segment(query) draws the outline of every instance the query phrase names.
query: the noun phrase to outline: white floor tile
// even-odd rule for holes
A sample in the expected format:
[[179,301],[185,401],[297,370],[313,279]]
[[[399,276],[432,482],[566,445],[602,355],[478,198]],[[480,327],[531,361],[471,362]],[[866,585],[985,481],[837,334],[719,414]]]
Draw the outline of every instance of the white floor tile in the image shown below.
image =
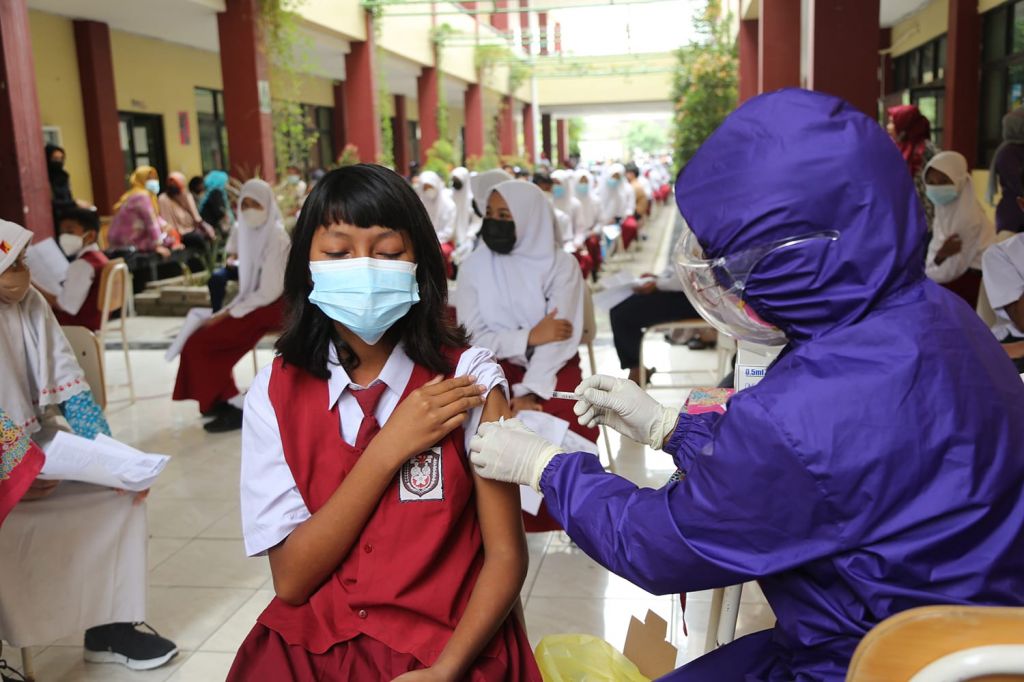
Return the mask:
[[218,587],[259,589],[271,574],[266,559],[246,557],[242,540],[196,538],[191,541],[150,573],[150,584],[158,586]]
[[188,654],[180,652],[176,657],[162,667],[148,671],[133,671],[118,664],[95,664],[84,662],[82,646],[49,646],[34,659],[35,675],[38,682],[164,682],[188,659]]
[[242,642],[254,626],[258,617],[272,600],[275,594],[271,591],[259,590],[247,601],[212,635],[201,645],[200,652],[224,652],[233,653],[237,651]]
[[211,682],[225,679],[229,671],[234,658],[234,653],[202,652],[196,652],[169,678],[169,682]]
[[149,606],[147,620],[164,636],[175,642],[181,650],[195,650],[224,623],[256,592],[252,589],[225,588],[176,587],[153,586],[149,591]]

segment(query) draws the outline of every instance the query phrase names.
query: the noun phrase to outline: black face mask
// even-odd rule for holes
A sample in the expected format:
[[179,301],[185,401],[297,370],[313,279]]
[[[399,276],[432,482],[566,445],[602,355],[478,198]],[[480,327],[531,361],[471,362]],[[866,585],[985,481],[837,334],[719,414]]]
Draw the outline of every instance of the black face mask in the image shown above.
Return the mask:
[[463,184],[461,180],[457,178],[452,178],[452,188],[457,191],[461,190],[463,188]]
[[64,166],[64,160],[50,160],[48,163],[49,172],[54,173],[58,173],[63,170]]
[[500,254],[509,254],[513,249],[516,242],[515,221],[485,218],[481,225],[480,236],[491,251]]
[[164,190],[166,194],[170,197],[174,197],[180,195],[181,191],[178,186],[172,183],[168,183]]

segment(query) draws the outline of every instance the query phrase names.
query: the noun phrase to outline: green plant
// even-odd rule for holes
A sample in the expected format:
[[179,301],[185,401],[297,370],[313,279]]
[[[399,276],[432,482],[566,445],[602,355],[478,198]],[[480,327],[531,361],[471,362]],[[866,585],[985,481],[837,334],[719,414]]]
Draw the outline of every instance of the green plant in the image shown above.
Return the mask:
[[585,121],[580,117],[573,117],[568,120],[568,139],[569,155],[578,157],[581,155],[580,144],[585,128]]
[[525,155],[516,155],[502,155],[500,158],[500,165],[518,167],[527,171],[528,172],[533,172],[533,165]]
[[[436,74],[439,80],[443,79],[442,63],[445,45],[449,37],[457,32],[448,22],[432,28],[430,35],[434,47],[435,65]],[[449,115],[447,103],[444,93],[444,89],[439,82],[439,94],[436,113],[436,120],[439,138],[444,139],[449,136]]]
[[[375,70],[377,80],[378,106],[378,117],[381,145],[377,160],[379,164],[391,168],[395,166],[394,153],[394,140],[391,119],[394,113],[393,108],[393,102],[386,78],[386,71],[383,67],[384,61],[384,53],[381,42],[383,6],[378,4],[372,4],[368,10],[371,15],[371,22],[373,26],[374,43],[377,68]],[[398,171],[404,173],[404,168]]]
[[631,155],[638,151],[649,154],[663,153],[669,142],[669,136],[666,127],[652,121],[634,121],[628,127],[625,134],[626,143],[628,150]]
[[469,171],[482,172],[500,167],[500,162],[494,144],[486,143],[484,149],[484,153],[479,156],[470,156],[467,160],[466,166]]
[[454,147],[450,142],[440,137],[427,151],[426,155],[426,159],[422,167],[422,171],[432,171],[438,173],[447,184],[450,172],[457,164],[457,160]]
[[672,138],[676,174],[693,155],[704,141],[736,106],[738,94],[738,61],[735,45],[729,34],[730,17],[723,13],[720,0],[708,0],[706,7],[694,18],[694,27],[701,40],[676,50],[678,68],[673,78],[672,97],[674,101],[674,122]]
[[337,168],[359,164],[360,160],[358,149],[356,145],[350,143],[346,144],[336,161],[334,168]]
[[504,65],[508,67],[508,75],[506,86],[509,94],[513,95],[531,74],[531,67],[521,59],[506,46],[491,44],[479,44],[474,49],[474,60],[476,68],[481,74],[481,82],[485,79],[489,79],[495,68],[499,65]]

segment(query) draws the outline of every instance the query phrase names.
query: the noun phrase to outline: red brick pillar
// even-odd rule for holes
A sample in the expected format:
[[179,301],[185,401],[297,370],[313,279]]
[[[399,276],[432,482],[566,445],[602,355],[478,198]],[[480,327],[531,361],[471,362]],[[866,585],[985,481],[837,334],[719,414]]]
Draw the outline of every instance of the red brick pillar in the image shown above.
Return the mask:
[[549,161],[553,163],[555,162],[552,152],[552,141],[551,118],[551,114],[541,114],[541,137],[542,155]]
[[493,0],[493,6],[496,11],[490,14],[490,22],[493,27],[500,31],[505,32],[509,32],[509,13],[500,10],[506,10],[508,6],[508,0]]
[[741,21],[738,39],[739,67],[739,102],[742,103],[758,94],[759,84],[758,51],[759,23],[757,19]]
[[879,0],[860,0],[853,2],[846,0],[812,0],[810,4],[810,16],[808,88],[841,97],[874,119],[878,116],[879,83],[878,79]]
[[356,146],[362,162],[375,163],[381,154],[381,142],[375,58],[374,30],[372,15],[366,11],[365,18],[367,40],[350,42],[350,51],[345,57],[346,77],[344,85],[346,136],[347,142]]
[[535,156],[535,135],[533,115],[533,104],[525,104],[522,110],[524,138],[525,155],[532,164],[536,164],[537,160]]
[[485,134],[482,86],[478,83],[470,83],[464,94],[465,122],[465,153],[467,158],[484,156]]
[[437,140],[439,136],[437,121],[438,97],[438,74],[435,67],[423,67],[421,74],[417,79],[417,86],[418,112],[420,131],[420,147],[425,159],[426,153]]
[[78,64],[79,82],[81,89],[93,193],[93,201],[100,213],[106,215],[112,213],[113,206],[125,189],[125,165],[120,143],[119,125],[109,29],[107,24],[93,21],[75,20],[73,24]]
[[539,53],[541,56],[545,56],[549,54],[548,17],[547,12],[538,12],[539,32],[539,38],[540,44]]
[[567,123],[567,119],[557,119],[557,137],[558,159],[558,164],[563,167],[568,166],[569,156],[569,145]]
[[801,74],[801,0],[763,0],[760,11],[758,48],[759,92],[768,92],[787,87],[799,87]]
[[332,119],[333,129],[333,147],[332,151],[335,161],[341,156],[348,141],[347,137],[348,129],[346,114],[345,83],[337,80],[333,85],[333,102],[334,102]]
[[529,0],[519,0],[519,6],[521,11],[519,13],[521,34],[521,45],[525,54],[531,54],[530,17],[529,10]]
[[41,127],[26,0],[4,0],[0,5],[0,137],[3,141],[0,148],[0,218],[15,222],[34,232],[34,241],[54,235],[50,190]]
[[270,102],[269,71],[259,23],[260,13],[259,0],[225,0],[225,11],[218,14],[221,70],[224,87],[225,120],[231,163],[229,173],[242,179],[247,179],[259,169],[260,176],[270,182],[275,182],[276,175]]
[[409,132],[406,97],[402,95],[394,95],[394,119],[393,142],[393,155],[396,171],[403,175],[408,171],[410,151],[409,138]]
[[503,156],[515,156],[517,153],[517,146],[514,101],[511,96],[506,95],[501,98],[499,135],[500,145],[500,154]]
[[959,152],[965,156],[971,169],[977,165],[977,128],[980,114],[979,105],[980,19],[977,9],[978,0],[949,0],[949,27],[947,41],[947,57],[945,73],[945,111],[944,148]]

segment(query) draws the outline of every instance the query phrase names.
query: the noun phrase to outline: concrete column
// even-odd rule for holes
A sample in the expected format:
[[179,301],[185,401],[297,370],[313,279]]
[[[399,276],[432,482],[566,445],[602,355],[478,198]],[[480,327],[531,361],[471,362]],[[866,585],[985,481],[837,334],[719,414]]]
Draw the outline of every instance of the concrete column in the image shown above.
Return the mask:
[[758,57],[759,92],[768,92],[787,87],[800,87],[801,69],[801,0],[762,0],[759,23]]
[[225,123],[227,131],[231,165],[229,173],[245,180],[258,170],[260,176],[272,184],[276,178],[275,159],[274,154],[268,65],[261,34],[259,0],[225,0],[225,11],[218,14],[221,71],[224,89]]
[[741,21],[738,39],[739,65],[739,102],[742,103],[758,94],[759,86],[758,48],[759,36],[759,23],[757,19]]
[[878,76],[879,0],[811,0],[809,22],[809,88],[841,97],[872,118],[877,117],[879,85]]
[[561,26],[560,22],[555,22],[554,29],[554,53],[560,55],[562,54],[561,31]]
[[500,154],[503,156],[513,156],[517,154],[517,146],[514,101],[511,96],[505,95],[501,100],[499,119],[499,128]]
[[376,74],[374,34],[372,15],[366,11],[365,18],[367,40],[350,42],[350,52],[345,56],[346,78],[344,85],[345,117],[347,142],[356,146],[361,162],[375,163],[382,152]]
[[393,154],[396,171],[404,176],[408,171],[410,158],[409,132],[406,97],[402,95],[394,95],[394,109]]
[[533,116],[533,104],[524,104],[522,111],[524,136],[525,155],[531,163],[536,164],[537,160],[535,157],[535,136]]
[[0,3],[0,137],[3,141],[0,148],[0,218],[15,222],[34,232],[34,241],[54,235],[50,190],[43,142],[27,9],[26,0],[6,0]]
[[541,143],[543,156],[553,163],[555,162],[552,152],[552,122],[550,114],[541,114]]
[[569,157],[569,145],[567,123],[567,119],[557,119],[557,137],[558,159],[558,164],[563,167],[568,165]]
[[345,83],[337,80],[333,85],[333,115],[332,119],[333,129],[333,147],[332,151],[335,161],[341,156],[348,141],[347,137],[348,131],[348,126],[346,116],[346,112]]
[[465,122],[465,152],[467,157],[483,157],[485,144],[485,132],[483,108],[483,97],[481,85],[477,83],[470,83],[464,94]]
[[945,71],[945,107],[944,148],[956,151],[965,156],[971,169],[977,165],[977,129],[980,118],[979,103],[980,22],[977,0],[949,0],[949,19],[947,41],[947,57]]
[[107,24],[93,21],[75,20],[73,24],[88,149],[94,203],[100,214],[107,215],[112,213],[113,206],[125,189],[125,165],[120,143],[119,125],[109,29]]
[[417,79],[417,94],[418,114],[420,130],[420,146],[424,159],[427,152],[439,137],[439,133],[437,121],[438,96],[438,75],[436,67],[424,67]]

